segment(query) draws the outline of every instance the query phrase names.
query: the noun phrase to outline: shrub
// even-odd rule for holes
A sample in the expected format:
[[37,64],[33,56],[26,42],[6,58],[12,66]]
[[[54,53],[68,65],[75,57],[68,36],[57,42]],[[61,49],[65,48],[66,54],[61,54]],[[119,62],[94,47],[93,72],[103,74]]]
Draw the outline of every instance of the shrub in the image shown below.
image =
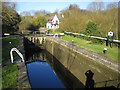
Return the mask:
[[97,31],[97,24],[91,21],[90,20],[87,24],[86,31],[84,32],[88,35],[91,35],[95,32]]

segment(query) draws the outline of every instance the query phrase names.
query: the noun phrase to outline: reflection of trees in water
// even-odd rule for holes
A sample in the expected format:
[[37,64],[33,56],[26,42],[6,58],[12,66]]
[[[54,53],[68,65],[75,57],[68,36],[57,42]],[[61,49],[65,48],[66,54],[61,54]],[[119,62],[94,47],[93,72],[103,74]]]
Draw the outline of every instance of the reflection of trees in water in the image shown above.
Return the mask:
[[40,52],[36,53],[30,56],[29,59],[30,60],[46,60],[46,54],[43,52]]

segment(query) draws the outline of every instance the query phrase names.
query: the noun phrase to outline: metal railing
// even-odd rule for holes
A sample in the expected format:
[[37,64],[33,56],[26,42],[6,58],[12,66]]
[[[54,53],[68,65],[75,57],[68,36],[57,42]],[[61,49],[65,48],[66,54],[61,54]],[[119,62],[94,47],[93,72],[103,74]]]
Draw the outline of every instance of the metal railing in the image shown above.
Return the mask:
[[12,64],[13,62],[13,51],[14,51],[20,56],[22,60],[20,61],[24,62],[24,57],[23,56],[17,48],[12,48],[10,52],[11,60]]
[[[103,40],[108,40],[106,38],[94,36],[91,36],[83,34],[75,33],[69,32],[65,32],[65,34],[70,35],[78,36],[82,36],[92,38]],[[120,43],[120,40],[113,40],[113,42],[115,42]]]
[[120,88],[120,80],[119,79],[116,79],[112,80],[108,80],[100,82],[96,82],[94,86],[97,87],[109,87],[113,86],[117,88]]

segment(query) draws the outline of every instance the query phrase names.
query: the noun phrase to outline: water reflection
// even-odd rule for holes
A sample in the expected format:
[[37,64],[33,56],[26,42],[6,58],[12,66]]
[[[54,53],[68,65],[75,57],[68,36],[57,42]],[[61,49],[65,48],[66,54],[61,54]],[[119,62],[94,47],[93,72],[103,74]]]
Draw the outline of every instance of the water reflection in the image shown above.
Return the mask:
[[26,60],[29,60],[27,61],[26,61],[26,65],[28,70],[29,78],[31,85],[32,88],[60,88],[69,89],[73,88],[71,89],[78,88],[83,88],[84,86],[78,79],[65,68],[57,59],[48,52],[46,51],[43,51],[39,52],[31,54],[31,53],[27,55]]
[[56,75],[55,73],[49,64],[45,62],[34,62],[27,64],[27,65],[29,76],[29,77],[31,84],[32,88],[65,88],[65,86],[64,85]]

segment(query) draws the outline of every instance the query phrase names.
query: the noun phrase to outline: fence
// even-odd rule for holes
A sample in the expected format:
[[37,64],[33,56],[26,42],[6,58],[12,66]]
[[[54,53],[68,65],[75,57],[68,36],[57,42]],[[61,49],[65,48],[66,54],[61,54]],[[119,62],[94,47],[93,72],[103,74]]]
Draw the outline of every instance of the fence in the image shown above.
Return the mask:
[[[76,37],[82,38],[93,41],[94,42],[98,42],[102,44],[103,43],[108,39],[106,38],[94,36],[91,36],[83,34],[75,33],[69,32],[65,32],[66,35],[70,35]],[[114,45],[120,47],[120,40],[114,40],[112,41]]]
[[113,87],[111,86],[118,88],[120,88],[120,83],[118,79],[113,79],[115,80],[108,80],[100,82],[96,82],[95,85],[95,87],[100,85],[101,86],[102,85],[104,87]]

